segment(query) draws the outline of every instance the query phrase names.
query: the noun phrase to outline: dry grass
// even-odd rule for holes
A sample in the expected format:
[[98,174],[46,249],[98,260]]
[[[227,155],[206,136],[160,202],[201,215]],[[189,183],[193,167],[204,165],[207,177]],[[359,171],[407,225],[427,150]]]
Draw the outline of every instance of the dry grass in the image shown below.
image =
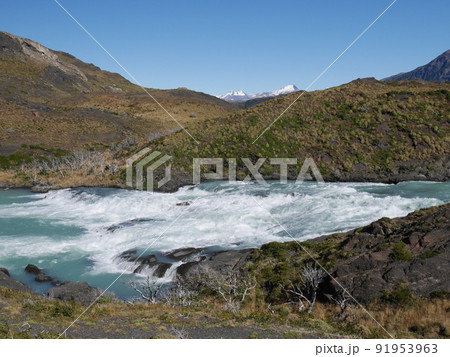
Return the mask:
[[[132,305],[110,301],[105,301],[97,304],[81,317],[77,327],[93,327],[103,330],[106,335],[116,330],[119,325],[121,329],[138,329],[144,331],[152,329],[156,332],[166,332],[170,326],[175,327],[211,328],[216,327],[254,327],[280,330],[286,333],[311,334],[315,336],[332,337],[387,338],[385,332],[360,307],[352,306],[349,310],[349,318],[345,321],[335,319],[339,312],[339,308],[332,304],[317,303],[312,313],[298,312],[287,305],[272,306],[270,311],[264,303],[255,304],[251,298],[238,313],[234,313],[225,310],[220,300],[210,297],[205,297],[189,308],[183,307],[175,307],[162,303],[153,304],[139,303]],[[448,319],[450,300],[447,298],[419,299],[417,305],[409,307],[392,306],[380,303],[373,303],[366,306],[373,316],[396,338],[447,338],[450,330]],[[31,294],[22,293],[0,288],[2,320],[13,330],[23,325],[24,321],[41,326],[46,326],[53,331],[61,331],[77,316],[84,310],[82,306],[44,299]]]
[[[449,320],[450,302],[449,298],[442,298],[426,299],[424,298],[417,301],[416,305],[407,307],[391,306],[387,304],[375,303],[367,305],[366,308],[381,325],[392,335],[396,338],[448,338],[450,335],[450,324]],[[328,304],[318,303],[315,307],[311,317],[318,320],[327,321],[336,328],[346,333],[351,333],[362,337],[371,338],[389,338],[386,334],[374,320],[363,310],[356,306],[352,306],[347,313],[350,315],[349,321],[336,322],[335,318],[339,313],[339,307]]]

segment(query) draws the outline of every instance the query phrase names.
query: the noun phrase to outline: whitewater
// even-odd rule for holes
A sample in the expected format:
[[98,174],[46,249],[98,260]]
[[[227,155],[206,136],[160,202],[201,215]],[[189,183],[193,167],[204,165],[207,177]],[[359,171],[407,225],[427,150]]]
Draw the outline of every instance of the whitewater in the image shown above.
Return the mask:
[[[300,241],[326,234],[345,231],[365,225],[382,217],[399,217],[417,209],[450,202],[450,183],[418,182],[408,182],[395,185],[367,183],[287,183],[271,182],[266,186],[255,183],[242,183],[210,182],[195,186],[184,187],[174,193],[161,193],[105,188],[83,188],[59,190],[38,194],[25,190],[0,191],[0,265],[9,269],[13,277],[31,285],[35,290],[43,292],[49,286],[35,282],[23,270],[26,265],[31,263],[45,269],[46,273],[60,280],[86,281],[95,286],[106,287],[116,275],[128,267],[118,257],[122,252],[132,249],[140,251],[150,247],[146,254],[165,252],[184,247],[213,247],[217,249],[237,249],[260,246],[266,242],[291,240],[290,235]],[[123,289],[119,283],[113,290],[119,295]]]

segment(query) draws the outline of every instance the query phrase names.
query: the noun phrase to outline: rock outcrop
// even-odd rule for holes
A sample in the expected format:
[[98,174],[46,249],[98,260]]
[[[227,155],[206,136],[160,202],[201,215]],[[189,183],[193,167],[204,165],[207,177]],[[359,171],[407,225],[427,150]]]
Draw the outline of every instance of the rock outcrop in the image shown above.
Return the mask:
[[245,249],[243,250],[226,250],[213,253],[203,259],[186,263],[177,268],[177,275],[186,281],[190,281],[194,280],[203,274],[208,273],[222,275],[227,275],[233,272],[239,272],[244,267],[250,256],[253,249]]
[[32,293],[32,289],[31,288],[26,286],[22,283],[11,278],[9,272],[6,268],[0,268],[0,287],[5,287],[9,289],[15,290],[27,293]]
[[[382,295],[384,291],[392,290],[399,285],[403,284],[416,295],[428,295],[433,292],[440,291],[450,291],[450,281],[448,277],[450,269],[450,252],[448,251],[450,239],[450,204],[416,211],[403,218],[379,220],[363,228],[357,229],[345,234],[345,238],[341,245],[342,251],[352,257],[338,260],[330,272],[340,284],[348,288],[354,297],[360,301],[366,301]],[[330,284],[338,291],[337,283],[331,280]]]
[[255,270],[262,272],[259,276],[261,286],[277,299],[283,299],[282,288],[291,282],[300,280],[301,267],[310,264],[319,268],[318,263],[329,272],[319,286],[318,296],[326,301],[343,293],[342,286],[357,300],[363,303],[386,296],[399,289],[417,296],[423,296],[450,291],[450,282],[448,275],[450,268],[450,253],[448,249],[450,240],[450,203],[442,205],[415,211],[404,217],[392,219],[383,218],[366,226],[344,233],[339,233],[320,237],[304,242],[269,243],[256,250],[251,259]]
[[243,267],[253,249],[237,250],[223,250],[215,251],[210,248],[207,247],[203,248],[181,248],[169,252],[153,254],[143,257],[135,257],[137,250],[129,250],[120,254],[118,258],[125,261],[137,264],[133,269],[133,273],[149,274],[159,278],[163,277],[174,264],[176,264],[176,274],[184,280],[193,280],[201,274],[207,272],[222,274],[227,274],[233,271],[237,271]]
[[57,299],[65,301],[71,301],[86,305],[91,303],[98,297],[102,294],[102,290],[97,288],[92,287],[86,282],[64,282],[58,287],[49,289],[48,294],[49,298]]

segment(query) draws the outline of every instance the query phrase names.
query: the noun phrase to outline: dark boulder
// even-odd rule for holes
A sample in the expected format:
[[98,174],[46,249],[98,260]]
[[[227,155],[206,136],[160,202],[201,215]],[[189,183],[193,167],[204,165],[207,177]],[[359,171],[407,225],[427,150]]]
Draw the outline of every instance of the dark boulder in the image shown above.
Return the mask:
[[31,274],[38,275],[40,272],[41,274],[42,269],[41,269],[36,266],[32,264],[28,264],[25,268],[25,271]]
[[189,206],[191,203],[187,201],[182,202],[176,203],[176,206]]
[[31,274],[36,275],[35,280],[37,282],[50,282],[54,280],[53,278],[44,273],[43,269],[41,269],[36,266],[32,264],[28,264],[25,268],[25,270],[26,272]]
[[164,276],[169,268],[173,265],[169,263],[159,263],[153,274],[153,276],[160,278],[164,277]]

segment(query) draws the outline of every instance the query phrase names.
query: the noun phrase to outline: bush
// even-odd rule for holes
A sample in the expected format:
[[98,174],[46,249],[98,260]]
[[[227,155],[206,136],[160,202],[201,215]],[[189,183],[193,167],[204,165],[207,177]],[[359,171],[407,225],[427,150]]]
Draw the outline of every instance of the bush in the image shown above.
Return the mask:
[[56,316],[73,317],[74,313],[75,310],[73,305],[66,304],[62,303],[58,303],[53,307],[51,312],[52,316]]
[[445,290],[442,290],[438,291],[434,291],[430,293],[430,298],[448,298],[450,296],[450,292]]
[[393,248],[392,257],[394,261],[408,261],[412,259],[412,256],[410,252],[405,251],[406,244],[403,242],[399,242],[395,244]]
[[382,299],[384,302],[403,307],[413,306],[417,301],[416,297],[412,293],[407,287],[403,285],[398,285],[394,290],[390,291],[384,291]]
[[419,255],[420,258],[423,259],[431,258],[441,253],[439,250],[431,250],[433,251],[428,251],[424,252]]

